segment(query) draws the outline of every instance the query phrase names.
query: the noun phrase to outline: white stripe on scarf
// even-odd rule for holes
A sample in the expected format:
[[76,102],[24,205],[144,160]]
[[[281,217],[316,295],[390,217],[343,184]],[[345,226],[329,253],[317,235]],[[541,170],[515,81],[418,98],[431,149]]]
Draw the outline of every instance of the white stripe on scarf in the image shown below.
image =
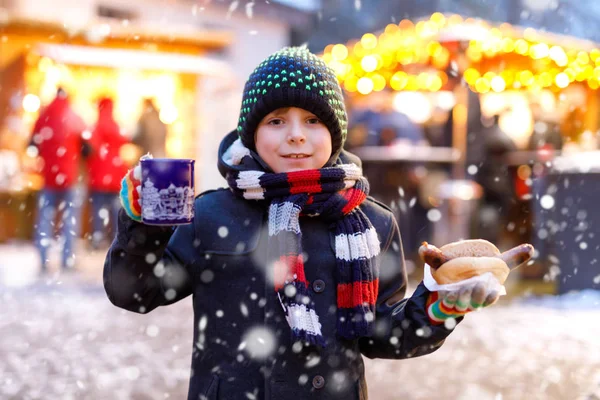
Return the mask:
[[243,195],[245,199],[249,199],[254,200],[264,199],[264,188],[261,187],[259,178],[265,173],[261,171],[241,171],[238,176],[238,179],[236,179],[236,184],[239,189],[243,190]]
[[321,325],[319,321],[319,317],[313,309],[308,309],[304,304],[293,304],[287,307],[287,311],[286,320],[292,329],[305,330],[309,335],[320,336],[322,335],[321,330]]
[[362,177],[362,169],[355,164],[351,163],[352,164],[343,164],[339,165],[339,168],[343,169],[345,173],[344,183],[345,185],[345,190],[355,186],[357,180]]
[[301,210],[299,206],[291,202],[277,203],[279,204],[272,203],[270,206],[268,215],[269,221],[268,225],[269,229],[269,236],[274,236],[283,231],[290,231],[300,235],[299,216]]
[[364,233],[350,234],[340,234],[335,237],[335,248],[336,258],[348,261],[362,259],[369,259],[377,256],[380,252],[380,243],[374,228],[369,228]]

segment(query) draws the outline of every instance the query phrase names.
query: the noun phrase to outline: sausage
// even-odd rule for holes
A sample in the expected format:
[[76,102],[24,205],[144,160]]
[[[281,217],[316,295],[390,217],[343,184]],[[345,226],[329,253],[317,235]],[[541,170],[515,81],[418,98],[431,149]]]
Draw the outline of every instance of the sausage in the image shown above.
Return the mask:
[[499,256],[507,265],[511,270],[516,268],[522,264],[526,262],[533,257],[534,251],[534,247],[530,244],[522,244],[502,253]]
[[439,268],[445,262],[449,261],[449,258],[442,253],[442,251],[435,246],[427,243],[428,242],[423,242],[419,249],[419,254],[420,258],[432,268],[435,269]]

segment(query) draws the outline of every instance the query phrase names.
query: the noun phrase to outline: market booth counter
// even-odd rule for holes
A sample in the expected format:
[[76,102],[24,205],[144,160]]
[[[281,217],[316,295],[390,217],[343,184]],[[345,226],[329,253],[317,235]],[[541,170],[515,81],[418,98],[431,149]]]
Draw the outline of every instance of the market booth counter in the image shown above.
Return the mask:
[[[351,113],[358,114],[352,106],[369,108],[376,113],[381,108],[376,98],[388,94],[388,104],[421,126],[441,125],[430,122],[445,111],[447,119],[442,149],[424,152],[415,147],[413,151],[359,149],[367,170],[373,163],[398,175],[409,165],[421,164],[429,171],[442,168],[446,173],[451,187],[458,188],[463,180],[476,181],[484,186],[479,218],[487,224],[469,224],[473,228],[464,236],[479,237],[484,233],[503,250],[524,242],[532,242],[538,249],[533,265],[518,269],[518,276],[559,285],[556,260],[574,285],[573,277],[581,273],[582,264],[570,270],[568,257],[583,260],[592,247],[590,239],[580,248],[548,242],[555,239],[544,225],[557,218],[539,202],[548,195],[548,189],[564,183],[560,175],[550,171],[565,149],[577,144],[575,159],[581,160],[585,153],[600,149],[597,138],[600,126],[600,45],[591,42],[507,24],[435,13],[428,18],[387,25],[384,30],[343,43],[332,44],[324,48],[323,58],[335,71],[348,97]],[[456,202],[448,202],[449,210],[433,203],[434,224],[461,211]],[[597,175],[586,172],[570,173],[570,179],[584,182],[581,187],[594,187]],[[433,154],[447,151],[449,145],[458,157],[450,162],[431,161]],[[555,198],[567,207],[576,199],[563,190]],[[385,175],[379,170],[369,178],[379,185]],[[580,190],[581,205],[593,199]],[[599,273],[594,277],[585,276],[589,284],[597,285]],[[389,187],[388,191],[403,191],[396,186]],[[583,262],[593,267],[594,259]],[[443,191],[440,184],[434,192]],[[563,289],[569,285],[565,279]]]
[[[215,80],[228,82],[234,79],[233,69],[227,63],[207,56],[209,52],[225,48],[234,40],[231,32],[208,30],[183,31],[176,26],[143,26],[132,23],[125,25],[100,22],[76,31],[69,30],[61,24],[25,19],[10,15],[0,26],[0,71],[2,90],[0,94],[0,150],[17,159],[17,170],[10,179],[2,175],[5,169],[0,163],[0,241],[11,239],[31,239],[35,217],[35,199],[42,184],[34,168],[27,167],[36,157],[26,151],[39,112],[56,96],[58,86],[66,89],[73,109],[84,121],[91,131],[97,120],[99,99],[109,97],[114,101],[114,116],[124,136],[130,140],[138,132],[140,117],[146,108],[145,101],[151,99],[166,130],[164,145],[166,157],[197,158],[206,117],[199,107],[205,99],[204,83]],[[82,217],[84,237],[90,231],[89,208],[86,203]],[[82,193],[87,189],[85,160],[80,164]],[[134,155],[125,161],[129,166],[137,159]]]
[[[4,184],[0,184],[0,244],[13,239],[22,240],[28,240],[33,237],[34,227],[34,211],[36,207],[37,193],[43,184],[38,174],[23,173],[13,177],[9,180],[3,180]],[[0,154],[0,159],[2,158],[2,154]]]
[[600,198],[600,151],[593,151],[583,154],[557,156],[553,161],[553,166],[534,183],[537,199],[533,202],[534,234],[538,251],[548,263],[549,278],[556,281],[558,293],[566,293],[573,290],[592,289],[600,290],[600,268],[598,253],[600,246],[598,239],[600,235],[600,210],[597,203]]

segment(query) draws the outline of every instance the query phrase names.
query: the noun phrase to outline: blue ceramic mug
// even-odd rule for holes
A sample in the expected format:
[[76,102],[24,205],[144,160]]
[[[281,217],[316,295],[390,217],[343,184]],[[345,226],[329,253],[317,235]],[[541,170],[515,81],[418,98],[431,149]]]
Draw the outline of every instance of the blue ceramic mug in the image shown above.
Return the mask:
[[193,221],[194,213],[194,160],[188,159],[147,158],[141,160],[141,173],[142,177],[141,184],[142,191],[141,195],[142,223],[150,225],[173,225],[188,224]]

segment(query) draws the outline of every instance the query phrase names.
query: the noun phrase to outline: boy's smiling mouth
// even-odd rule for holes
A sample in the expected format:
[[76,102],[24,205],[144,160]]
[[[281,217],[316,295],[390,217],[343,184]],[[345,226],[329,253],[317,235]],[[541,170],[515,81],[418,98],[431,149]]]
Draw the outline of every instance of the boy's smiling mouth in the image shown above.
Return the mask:
[[283,155],[282,157],[286,158],[297,159],[307,158],[311,156],[303,153],[293,153],[291,154]]

